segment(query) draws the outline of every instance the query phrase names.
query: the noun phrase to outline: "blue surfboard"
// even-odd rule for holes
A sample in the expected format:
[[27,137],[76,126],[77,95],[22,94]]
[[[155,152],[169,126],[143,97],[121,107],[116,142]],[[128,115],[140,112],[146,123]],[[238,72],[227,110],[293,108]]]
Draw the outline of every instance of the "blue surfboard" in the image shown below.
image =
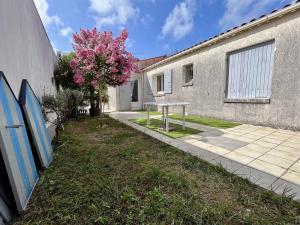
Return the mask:
[[47,129],[45,120],[43,116],[41,106],[39,101],[28,82],[25,78],[22,83],[19,101],[23,111],[24,117],[27,123],[32,141],[34,146],[32,146],[37,153],[41,167],[45,169],[49,166],[52,161],[53,157],[53,149],[51,143],[51,139]]
[[38,175],[27,133],[21,109],[18,102],[5,77],[2,71],[0,73],[0,146],[1,152],[12,191],[18,212],[21,213],[25,210],[38,179]]

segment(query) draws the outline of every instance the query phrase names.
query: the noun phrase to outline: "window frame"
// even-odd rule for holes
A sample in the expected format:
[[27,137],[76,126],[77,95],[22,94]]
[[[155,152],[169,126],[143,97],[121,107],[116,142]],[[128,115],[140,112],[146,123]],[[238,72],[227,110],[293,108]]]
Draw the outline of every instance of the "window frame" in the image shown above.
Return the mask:
[[[276,50],[275,39],[269,39],[271,40],[264,41],[254,44],[241,48],[226,52],[226,60],[225,58],[226,64],[226,75],[224,93],[224,103],[252,103],[265,104],[269,104],[271,101],[271,95],[270,97],[260,98],[228,98],[229,86],[229,73],[230,69],[229,64],[229,57],[234,54],[237,53],[246,51],[254,48],[258,48],[269,44],[274,44],[274,51],[277,51]],[[273,63],[273,67],[271,73],[274,74],[274,61]],[[274,53],[273,60],[275,60],[275,52]],[[271,81],[271,89],[272,87],[272,79]]]
[[[189,86],[193,86],[194,74],[194,63],[188,63],[190,64],[183,65],[183,69],[182,84],[183,82],[182,86],[185,87]],[[186,83],[187,71],[187,67],[190,67],[188,66],[192,66],[192,79],[187,82]]]

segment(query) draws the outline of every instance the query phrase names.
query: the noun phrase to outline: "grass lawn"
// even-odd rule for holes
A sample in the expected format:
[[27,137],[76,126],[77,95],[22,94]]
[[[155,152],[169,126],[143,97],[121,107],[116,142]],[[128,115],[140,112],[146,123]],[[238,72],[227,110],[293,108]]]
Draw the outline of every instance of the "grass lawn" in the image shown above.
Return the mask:
[[140,119],[135,119],[131,120],[131,121],[140,125],[156,131],[165,135],[172,138],[179,138],[190,135],[199,133],[202,131],[186,127],[184,131],[182,128],[182,125],[177,124],[169,123],[169,127],[172,127],[176,129],[166,132],[159,128],[163,127],[164,123],[163,124],[162,120],[156,119],[150,119],[150,126],[147,126],[147,119],[142,118]]
[[[205,125],[209,126],[223,129],[230,128],[240,125],[239,123],[226,121],[218,119],[211,118],[199,116],[193,115],[187,115],[185,118],[187,122],[195,123],[198,124]],[[175,114],[168,116],[173,119],[182,120],[182,115],[180,114]]]
[[83,118],[67,123],[63,135],[63,145],[54,152],[54,161],[49,169],[43,174],[29,203],[28,209],[22,217],[17,219],[16,224],[60,225],[65,224],[79,225],[86,224],[164,224],[171,225],[182,224],[225,225],[254,224],[271,225],[288,224],[292,225],[296,224],[296,217],[300,215],[300,203],[294,202],[289,198],[278,196],[231,174],[227,173],[224,169],[210,165],[199,159],[149,137],[112,119],[104,119],[110,127],[103,129],[99,129],[99,119]]
[[[162,115],[162,113],[157,111],[150,111],[149,114],[152,115]],[[136,111],[142,113],[147,114],[147,110],[138,110],[140,111]]]

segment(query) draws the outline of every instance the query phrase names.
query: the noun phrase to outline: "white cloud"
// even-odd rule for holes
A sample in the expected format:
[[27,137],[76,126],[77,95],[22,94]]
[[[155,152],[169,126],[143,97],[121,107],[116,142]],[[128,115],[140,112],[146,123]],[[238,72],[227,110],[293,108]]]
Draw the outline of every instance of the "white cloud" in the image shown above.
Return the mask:
[[57,49],[55,43],[51,41],[50,43],[51,43],[53,49],[56,54],[59,52],[58,47]]
[[141,21],[143,25],[147,27],[148,25],[154,21],[154,18],[149,14],[147,14],[141,18]]
[[132,48],[135,42],[135,41],[130,38],[127,38],[126,43],[126,47],[128,48]]
[[167,51],[170,50],[170,45],[169,44],[165,44],[164,46],[163,44],[163,50]]
[[60,34],[65,37],[69,36],[73,31],[73,29],[72,28],[68,26],[69,27],[64,27],[64,28],[60,30]]
[[61,21],[60,17],[59,17],[55,15],[50,16],[48,13],[49,6],[47,0],[33,0],[36,6],[43,23],[46,26],[53,24],[63,26],[63,22]]
[[194,17],[196,14],[196,1],[194,0],[184,0],[175,6],[168,16],[162,28],[161,34],[160,38],[164,38],[169,35],[174,36],[175,40],[179,40],[181,39],[191,32],[194,26]]
[[129,20],[137,17],[139,13],[139,9],[135,7],[134,6],[131,0],[89,0],[90,2],[90,10],[94,11],[97,14],[96,19],[97,25],[100,29],[102,25],[117,25],[115,24],[125,25]]
[[244,22],[247,22],[252,19],[262,15],[263,14],[270,8],[275,7],[277,3],[277,5],[281,5],[293,2],[290,0],[225,0],[225,11],[223,16],[219,21],[219,25],[223,31],[238,25]]

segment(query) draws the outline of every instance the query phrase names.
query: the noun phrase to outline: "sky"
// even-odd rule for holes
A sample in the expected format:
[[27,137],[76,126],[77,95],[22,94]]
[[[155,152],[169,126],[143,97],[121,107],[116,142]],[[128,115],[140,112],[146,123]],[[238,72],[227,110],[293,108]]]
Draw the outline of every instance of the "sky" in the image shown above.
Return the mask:
[[134,54],[137,58],[142,59],[164,55],[169,55],[200,42],[213,36],[250,20],[263,14],[268,13],[289,3],[293,2],[293,0],[32,0],[34,1],[55,51],[60,51],[66,53],[72,51],[72,33],[79,32],[81,28],[86,29],[90,29],[95,27],[100,31],[112,31],[115,36],[119,34],[122,29],[126,28],[129,33],[129,38],[127,42],[127,49]]

